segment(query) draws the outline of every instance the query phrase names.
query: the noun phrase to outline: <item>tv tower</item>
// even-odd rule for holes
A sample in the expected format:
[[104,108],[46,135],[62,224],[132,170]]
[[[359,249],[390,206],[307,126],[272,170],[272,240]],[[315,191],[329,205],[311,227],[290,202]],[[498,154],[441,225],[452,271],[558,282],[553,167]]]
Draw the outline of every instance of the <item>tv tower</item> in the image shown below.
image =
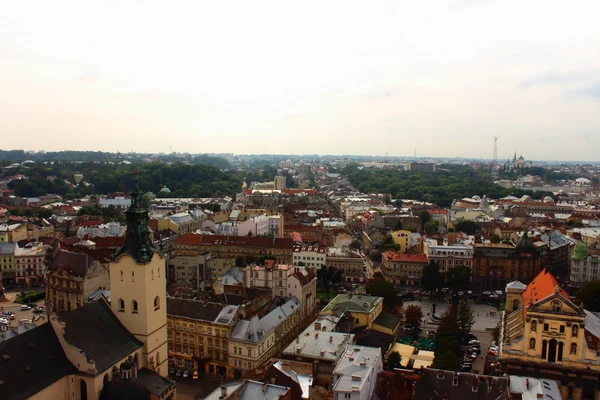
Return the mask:
[[497,142],[499,137],[498,136],[494,136],[494,142],[493,157],[491,169],[491,175],[494,180],[498,180],[498,149]]

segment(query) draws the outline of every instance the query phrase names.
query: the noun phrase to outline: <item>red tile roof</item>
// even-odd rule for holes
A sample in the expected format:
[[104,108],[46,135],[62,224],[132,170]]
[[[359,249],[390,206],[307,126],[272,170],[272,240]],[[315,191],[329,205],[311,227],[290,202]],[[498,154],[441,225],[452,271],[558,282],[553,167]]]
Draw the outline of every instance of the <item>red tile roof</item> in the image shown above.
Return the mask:
[[175,245],[199,245],[201,242],[201,236],[203,235],[193,234],[185,234],[178,237],[175,242]]
[[390,250],[383,253],[382,256],[388,261],[394,262],[398,262],[429,263],[426,255],[422,253],[418,254],[403,254],[397,253],[391,250]]
[[[530,302],[535,303],[544,298],[554,293],[555,287],[559,285],[553,275],[543,269],[527,287],[525,291],[522,293],[523,303],[526,307]],[[563,296],[568,299],[569,297],[567,293],[563,289],[559,287],[559,293]]]

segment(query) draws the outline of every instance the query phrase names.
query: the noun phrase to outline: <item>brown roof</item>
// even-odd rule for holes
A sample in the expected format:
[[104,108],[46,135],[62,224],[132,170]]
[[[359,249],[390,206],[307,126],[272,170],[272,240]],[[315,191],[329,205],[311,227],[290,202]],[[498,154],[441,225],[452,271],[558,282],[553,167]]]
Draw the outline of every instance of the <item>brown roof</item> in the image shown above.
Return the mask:
[[72,273],[81,276],[85,275],[89,267],[93,264],[93,259],[86,254],[73,252],[60,249],[56,252],[51,265],[51,270],[53,271],[60,267],[64,267]]

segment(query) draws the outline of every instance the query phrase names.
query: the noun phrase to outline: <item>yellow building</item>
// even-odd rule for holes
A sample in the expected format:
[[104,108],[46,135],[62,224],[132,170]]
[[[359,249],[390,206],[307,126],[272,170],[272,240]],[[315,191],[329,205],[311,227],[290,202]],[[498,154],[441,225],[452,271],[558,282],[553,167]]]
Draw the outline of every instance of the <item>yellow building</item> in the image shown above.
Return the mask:
[[0,243],[5,242],[18,242],[22,240],[27,240],[27,228],[26,224],[0,224]]
[[371,329],[374,322],[382,311],[383,305],[383,297],[378,297],[359,294],[338,294],[320,313],[320,315],[333,315],[339,317],[345,316],[352,318],[352,329],[363,327]]
[[229,341],[232,330],[238,319],[238,312],[239,306],[235,306],[185,299],[168,297],[167,301],[168,333],[168,343],[169,357],[177,368],[191,370],[200,370],[213,375],[230,376],[228,355]]
[[393,232],[392,236],[394,243],[399,245],[401,249],[397,252],[401,254],[406,253],[406,252],[411,246],[411,232],[406,230],[400,230]]
[[598,345],[600,340],[600,317],[573,303],[551,274],[544,270],[527,286],[515,280],[506,286],[506,310],[502,323],[500,355],[503,371],[509,374],[559,380],[562,397],[578,400],[585,398],[600,399],[600,362]]

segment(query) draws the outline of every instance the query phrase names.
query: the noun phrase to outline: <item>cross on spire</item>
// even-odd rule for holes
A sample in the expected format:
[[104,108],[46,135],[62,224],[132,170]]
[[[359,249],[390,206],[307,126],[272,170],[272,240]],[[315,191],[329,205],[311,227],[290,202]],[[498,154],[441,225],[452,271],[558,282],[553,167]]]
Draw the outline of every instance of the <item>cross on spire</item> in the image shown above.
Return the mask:
[[136,187],[137,186],[139,181],[139,176],[140,172],[137,168],[133,173],[134,175],[134,179]]

